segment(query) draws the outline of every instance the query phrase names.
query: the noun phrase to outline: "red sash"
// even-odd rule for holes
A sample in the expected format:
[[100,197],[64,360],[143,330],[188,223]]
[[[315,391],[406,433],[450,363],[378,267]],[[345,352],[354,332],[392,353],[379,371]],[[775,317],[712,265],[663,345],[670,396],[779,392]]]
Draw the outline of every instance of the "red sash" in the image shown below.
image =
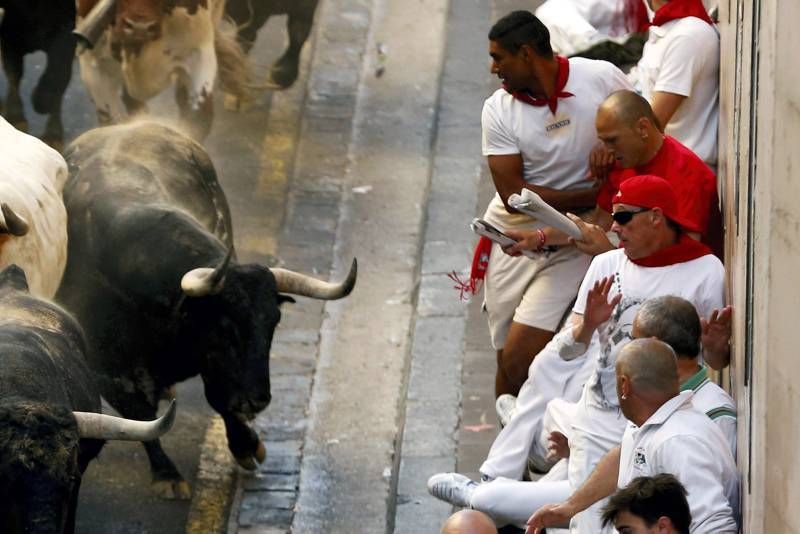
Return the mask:
[[652,23],[653,26],[659,26],[676,19],[688,17],[696,17],[713,26],[713,24],[701,0],[672,0],[657,11],[654,16]]
[[631,259],[632,262],[640,266],[647,267],[660,267],[687,262],[712,253],[711,248],[683,233],[677,243],[656,252],[646,257],[637,259]]
[[[569,76],[569,61],[564,56],[556,56],[558,67],[554,94],[548,98],[536,98],[526,91],[509,91],[510,94],[516,99],[533,106],[539,107],[547,105],[554,116],[556,112],[558,103],[558,98],[568,98],[576,95],[563,91]],[[508,91],[505,83],[503,87]]]
[[450,273],[447,276],[457,284],[453,288],[460,291],[460,300],[469,300],[468,294],[465,298],[465,293],[476,294],[479,290],[482,283],[485,278],[492,247],[492,241],[485,237],[481,236],[476,246],[471,267],[470,277],[468,281],[461,280],[455,270]]

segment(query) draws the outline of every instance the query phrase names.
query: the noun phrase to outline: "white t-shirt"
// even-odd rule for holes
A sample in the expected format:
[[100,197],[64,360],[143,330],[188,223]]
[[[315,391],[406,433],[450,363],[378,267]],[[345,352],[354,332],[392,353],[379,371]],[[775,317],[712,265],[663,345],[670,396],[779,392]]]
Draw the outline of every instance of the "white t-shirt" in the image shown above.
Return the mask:
[[[563,90],[576,95],[568,98],[558,98],[557,113],[553,115],[548,106],[533,106],[518,100],[501,88],[485,101],[482,113],[482,151],[484,156],[521,154],[523,161],[523,178],[528,183],[561,190],[582,189],[592,186],[587,179],[589,154],[596,142],[595,115],[600,104],[614,91],[633,88],[623,73],[609,62],[572,57],[568,80]],[[487,221],[502,228],[536,228],[533,219],[524,215],[507,213],[499,195],[495,195],[484,216]]]
[[597,280],[611,276],[614,280],[608,299],[621,292],[623,296],[609,320],[598,328],[598,335],[594,337],[587,351],[587,357],[596,359],[596,367],[586,386],[588,392],[602,407],[617,407],[615,364],[618,351],[632,339],[631,332],[633,320],[641,304],[649,298],[670,295],[681,297],[694,304],[700,317],[707,318],[713,310],[724,307],[724,268],[719,260],[712,253],[690,261],[662,267],[642,267],[629,260],[621,248],[595,256],[579,290],[573,312],[583,315],[588,293]]
[[684,485],[688,494],[687,498],[692,518],[690,529],[691,534],[716,534],[725,533],[736,534],[738,530],[736,519],[739,513],[739,475],[726,441],[719,429],[711,420],[692,405],[692,392],[685,391],[664,404],[640,428],[630,422],[622,438],[618,486],[625,487],[636,477],[668,473],[672,474]]
[[736,458],[737,442],[737,423],[736,406],[731,396],[723,389],[707,377],[707,367],[703,366],[698,373],[681,384],[681,391],[693,391],[692,403],[696,409],[706,414],[719,428],[729,445],[733,457]]
[[600,42],[611,40],[622,43],[630,36],[626,28],[625,0],[547,0],[536,10],[535,14],[549,30],[551,46],[555,52],[568,56],[581,52]]
[[671,21],[660,26],[652,26],[640,60],[629,76],[636,88],[648,101],[652,102],[654,92],[667,92],[687,97],[678,108],[666,128],[666,134],[670,135],[692,150],[709,165],[717,165],[717,146],[720,49],[719,36],[715,28],[695,17],[686,17]]

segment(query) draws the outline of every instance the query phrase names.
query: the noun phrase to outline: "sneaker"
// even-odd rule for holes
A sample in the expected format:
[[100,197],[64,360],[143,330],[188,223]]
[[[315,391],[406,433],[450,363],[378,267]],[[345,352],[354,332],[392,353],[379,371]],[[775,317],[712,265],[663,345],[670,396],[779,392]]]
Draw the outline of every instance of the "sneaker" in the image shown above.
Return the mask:
[[500,423],[503,427],[507,426],[515,414],[517,398],[510,394],[501,394],[496,400],[495,407]]
[[439,499],[460,507],[469,507],[472,495],[478,484],[472,480],[465,476],[457,473],[440,473],[430,477],[427,483],[427,487],[430,494]]

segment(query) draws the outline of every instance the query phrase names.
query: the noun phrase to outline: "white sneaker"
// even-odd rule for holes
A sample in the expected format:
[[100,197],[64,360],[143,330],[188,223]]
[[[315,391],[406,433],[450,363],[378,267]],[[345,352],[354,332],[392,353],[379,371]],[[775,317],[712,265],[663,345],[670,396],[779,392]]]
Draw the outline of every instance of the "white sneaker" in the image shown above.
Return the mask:
[[467,477],[457,473],[440,473],[429,477],[427,484],[428,491],[431,495],[439,499],[460,507],[469,507],[472,495],[478,484]]
[[503,427],[507,426],[515,414],[517,398],[510,394],[501,394],[496,400],[495,407],[500,423]]

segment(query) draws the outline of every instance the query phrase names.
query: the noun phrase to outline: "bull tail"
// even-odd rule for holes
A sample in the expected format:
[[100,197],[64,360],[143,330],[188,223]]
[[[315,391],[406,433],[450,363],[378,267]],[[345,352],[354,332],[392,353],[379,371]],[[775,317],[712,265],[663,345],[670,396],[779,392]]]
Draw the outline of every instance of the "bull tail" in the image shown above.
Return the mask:
[[218,62],[218,71],[221,88],[224,92],[233,96],[243,103],[251,102],[255,96],[253,92],[253,81],[254,77],[252,65],[236,39],[235,28],[229,29],[223,28],[218,24],[215,29],[214,38],[215,51]]

